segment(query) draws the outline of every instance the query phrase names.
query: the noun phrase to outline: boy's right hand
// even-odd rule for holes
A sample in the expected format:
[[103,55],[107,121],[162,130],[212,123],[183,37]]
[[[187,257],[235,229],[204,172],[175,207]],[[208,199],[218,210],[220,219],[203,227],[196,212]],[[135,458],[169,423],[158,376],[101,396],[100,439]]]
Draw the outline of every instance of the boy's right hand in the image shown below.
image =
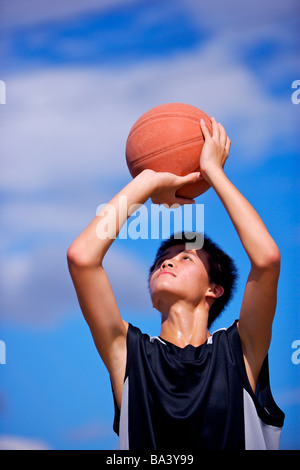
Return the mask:
[[197,182],[202,179],[201,173],[197,172],[191,173],[185,176],[178,176],[172,173],[166,172],[156,172],[152,170],[144,170],[141,175],[144,174],[143,176],[150,179],[151,183],[151,192],[150,196],[153,203],[156,204],[163,204],[170,207],[175,204],[181,205],[186,204],[192,204],[196,201],[193,199],[175,196],[178,189],[185,185],[185,184]]

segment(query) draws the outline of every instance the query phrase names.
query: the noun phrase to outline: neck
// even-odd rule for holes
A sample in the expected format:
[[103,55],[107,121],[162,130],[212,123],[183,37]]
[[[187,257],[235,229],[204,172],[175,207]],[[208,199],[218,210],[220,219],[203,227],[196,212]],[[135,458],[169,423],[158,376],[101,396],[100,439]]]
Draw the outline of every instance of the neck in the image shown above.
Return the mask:
[[208,318],[208,308],[204,308],[203,306],[198,306],[195,308],[189,308],[179,302],[172,306],[167,314],[162,314],[161,332],[160,334],[161,338],[180,347],[184,347],[189,344],[196,347],[204,343],[210,335],[210,334],[207,328]]

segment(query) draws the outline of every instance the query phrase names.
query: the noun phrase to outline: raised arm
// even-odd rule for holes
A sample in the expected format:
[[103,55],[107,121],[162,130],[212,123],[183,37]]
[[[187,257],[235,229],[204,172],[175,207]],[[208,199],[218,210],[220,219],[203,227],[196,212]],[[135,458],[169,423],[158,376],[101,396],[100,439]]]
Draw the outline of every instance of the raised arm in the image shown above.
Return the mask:
[[178,177],[169,173],[156,173],[150,170],[145,170],[120,191],[98,214],[71,245],[68,250],[67,256],[70,273],[75,287],[82,312],[90,328],[96,347],[110,374],[117,400],[120,404],[126,361],[126,336],[128,325],[121,317],[108,277],[102,265],[103,258],[118,234],[122,226],[130,215],[132,210],[137,210],[137,204],[144,204],[150,196],[154,202],[171,204],[177,203],[181,204],[194,202],[181,198],[177,198],[175,194],[178,188],[187,183],[196,181],[199,177],[199,173],[191,174],[185,177]]
[[268,351],[271,339],[272,325],[276,307],[277,286],[280,269],[280,254],[279,250],[260,217],[248,201],[229,180],[223,170],[224,164],[228,156],[230,141],[223,127],[213,119],[213,133],[212,137],[203,122],[201,125],[205,140],[205,145],[200,160],[200,168],[202,175],[213,187],[224,206],[234,226],[251,263],[251,268],[245,289],[238,325],[244,356],[246,368],[251,386],[255,388],[262,363]]

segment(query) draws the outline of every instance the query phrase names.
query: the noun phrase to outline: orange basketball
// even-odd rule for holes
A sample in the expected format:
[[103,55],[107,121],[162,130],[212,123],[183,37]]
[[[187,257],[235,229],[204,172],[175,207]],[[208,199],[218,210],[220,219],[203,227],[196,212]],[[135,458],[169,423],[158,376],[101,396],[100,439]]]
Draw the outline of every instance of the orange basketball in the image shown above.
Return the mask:
[[[204,120],[210,132],[212,131],[211,119],[206,113],[193,106],[180,103],[170,103],[157,106],[148,111],[137,120],[131,129],[127,139],[126,148],[126,162],[133,178],[145,169],[151,169],[158,172],[170,172],[180,176],[184,176],[192,172],[199,171],[199,161],[204,142],[199,120]],[[204,179],[198,182],[185,185],[178,192],[179,196],[194,198],[208,190],[210,186]]]

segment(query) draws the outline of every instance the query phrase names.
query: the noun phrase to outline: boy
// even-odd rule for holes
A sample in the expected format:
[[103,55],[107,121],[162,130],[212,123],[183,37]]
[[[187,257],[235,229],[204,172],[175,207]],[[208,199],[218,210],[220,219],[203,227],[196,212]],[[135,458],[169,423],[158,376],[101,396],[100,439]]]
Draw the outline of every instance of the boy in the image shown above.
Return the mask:
[[[267,354],[271,339],[272,322],[275,313],[277,284],[280,270],[280,252],[256,211],[228,179],[223,170],[231,143],[222,125],[212,118],[212,137],[202,120],[201,127],[205,142],[200,158],[200,172],[181,177],[168,173],[157,173],[146,169],[109,202],[116,211],[103,209],[71,245],[68,251],[69,268],[83,314],[91,330],[96,347],[110,374],[115,404],[115,429],[119,434],[119,449],[161,450],[242,449],[277,449],[284,416],[273,400],[269,387]],[[202,249],[193,248],[187,251],[184,242],[171,241],[162,247],[150,272],[149,287],[153,304],[161,313],[161,331],[159,337],[150,338],[122,319],[108,279],[102,265],[105,254],[128,217],[130,209],[134,204],[144,204],[150,196],[153,203],[178,204],[192,203],[192,200],[176,197],[176,191],[185,184],[196,181],[203,177],[216,192],[228,213],[251,263],[251,267],[238,320],[229,328],[210,335],[208,327],[214,319],[212,312],[222,297],[229,300],[236,276],[233,261],[206,238]],[[97,235],[99,220],[107,226],[106,238]],[[121,196],[127,200],[127,210],[121,212],[118,202]],[[226,263],[231,277],[229,286],[223,271]]]

